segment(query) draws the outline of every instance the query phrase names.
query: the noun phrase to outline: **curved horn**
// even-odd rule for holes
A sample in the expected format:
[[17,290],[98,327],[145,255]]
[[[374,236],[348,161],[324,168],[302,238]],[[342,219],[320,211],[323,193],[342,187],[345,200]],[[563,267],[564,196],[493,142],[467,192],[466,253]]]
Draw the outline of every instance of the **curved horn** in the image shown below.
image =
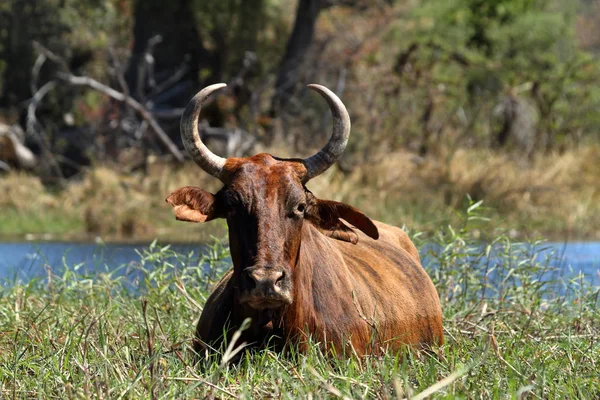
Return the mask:
[[333,128],[331,137],[327,144],[316,154],[308,158],[303,160],[305,166],[307,170],[307,174],[303,181],[305,182],[321,174],[334,164],[344,151],[349,137],[351,124],[349,115],[342,101],[329,89],[321,85],[313,84],[309,84],[307,87],[317,92],[327,100],[333,119]]
[[198,129],[198,119],[204,102],[212,92],[227,86],[225,83],[218,83],[206,87],[199,92],[191,99],[184,112],[181,119],[180,128],[182,139],[184,146],[191,157],[204,171],[221,180],[226,159],[216,155],[207,148],[202,141]]

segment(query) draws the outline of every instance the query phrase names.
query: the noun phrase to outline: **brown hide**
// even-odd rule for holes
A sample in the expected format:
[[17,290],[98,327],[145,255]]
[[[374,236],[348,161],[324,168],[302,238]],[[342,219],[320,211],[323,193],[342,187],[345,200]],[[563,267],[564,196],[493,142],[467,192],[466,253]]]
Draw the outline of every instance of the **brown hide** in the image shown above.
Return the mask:
[[259,312],[241,308],[236,302],[232,282],[232,271],[226,274],[208,300],[197,327],[196,351],[201,352],[206,342],[216,347],[222,338],[226,321],[229,321],[230,333],[253,311],[254,323],[241,339],[256,346],[269,342],[272,335],[282,338],[278,343],[296,343],[304,350],[305,338],[309,336],[340,354],[349,351],[349,343],[359,355],[377,353],[386,349],[397,349],[403,345],[420,345],[441,344],[443,340],[441,309],[437,293],[429,277],[421,266],[417,250],[406,234],[398,228],[376,222],[380,238],[375,241],[359,231],[358,243],[336,240],[323,234],[310,223],[305,223],[302,229],[301,248],[294,276],[294,303],[276,312]]

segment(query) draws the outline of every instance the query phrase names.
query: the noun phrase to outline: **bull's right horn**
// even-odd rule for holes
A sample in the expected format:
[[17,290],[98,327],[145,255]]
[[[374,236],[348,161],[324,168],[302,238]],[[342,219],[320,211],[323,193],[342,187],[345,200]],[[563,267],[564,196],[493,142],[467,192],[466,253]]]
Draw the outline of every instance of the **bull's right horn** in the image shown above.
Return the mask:
[[198,119],[204,102],[212,92],[227,86],[225,83],[218,83],[206,87],[196,94],[189,103],[182,116],[180,128],[182,139],[184,146],[191,157],[204,171],[217,178],[223,181],[223,170],[226,159],[219,156],[211,152],[204,144],[201,139],[198,129]]

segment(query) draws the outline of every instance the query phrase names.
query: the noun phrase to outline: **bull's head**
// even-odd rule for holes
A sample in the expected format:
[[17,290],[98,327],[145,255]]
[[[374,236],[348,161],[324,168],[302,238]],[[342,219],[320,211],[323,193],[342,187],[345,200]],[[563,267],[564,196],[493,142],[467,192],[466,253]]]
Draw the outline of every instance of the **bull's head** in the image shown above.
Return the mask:
[[224,185],[215,195],[195,187],[184,187],[172,193],[166,201],[173,206],[178,220],[193,222],[206,222],[216,218],[226,218],[229,230],[229,237],[234,270],[233,280],[238,292],[239,301],[255,309],[275,309],[293,302],[294,298],[293,276],[300,252],[303,224],[311,223],[324,234],[337,239],[355,243],[359,237],[352,228],[340,220],[340,217],[371,237],[378,238],[378,231],[372,221],[358,210],[342,203],[317,199],[305,186],[308,181],[327,170],[344,151],[350,132],[350,120],[347,110],[339,98],[325,87],[318,85],[308,85],[328,101],[333,117],[333,133],[327,145],[316,154],[306,159],[282,159],[266,154],[259,154],[249,158],[231,158],[225,159],[214,154],[203,144],[198,131],[198,119],[203,103],[212,92],[227,85],[215,84],[204,89],[195,96],[185,110],[181,123],[181,132],[185,148],[197,164],[205,171],[222,181]]

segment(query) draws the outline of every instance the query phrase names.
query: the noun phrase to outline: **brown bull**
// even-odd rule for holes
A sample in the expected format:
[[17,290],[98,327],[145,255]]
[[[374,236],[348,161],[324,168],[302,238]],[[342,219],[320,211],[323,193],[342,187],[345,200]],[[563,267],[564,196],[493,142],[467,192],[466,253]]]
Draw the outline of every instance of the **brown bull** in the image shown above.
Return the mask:
[[216,84],[203,89],[191,101],[182,117],[181,130],[185,148],[200,167],[223,182],[224,186],[215,195],[194,187],[184,187],[172,193],[166,201],[174,207],[177,220],[203,222],[218,218],[227,218],[233,269],[224,276],[208,299],[197,326],[195,350],[199,352],[209,346],[218,347],[226,330],[229,336],[249,316],[252,320],[250,328],[243,332],[242,340],[259,345],[276,338],[281,345],[296,343],[302,350],[309,336],[340,354],[349,350],[363,355],[407,345],[441,344],[443,340],[441,307],[435,287],[422,266],[415,246],[401,229],[371,220],[357,209],[343,203],[317,199],[305,186],[307,182],[329,168],[342,153],[349,137],[350,119],[345,107],[336,95],[323,86],[308,85],[328,101],[334,120],[332,137],[322,150],[308,159],[283,159],[261,153],[249,158],[222,158],[209,151],[200,139],[197,120],[203,103],[212,92],[226,85]]

